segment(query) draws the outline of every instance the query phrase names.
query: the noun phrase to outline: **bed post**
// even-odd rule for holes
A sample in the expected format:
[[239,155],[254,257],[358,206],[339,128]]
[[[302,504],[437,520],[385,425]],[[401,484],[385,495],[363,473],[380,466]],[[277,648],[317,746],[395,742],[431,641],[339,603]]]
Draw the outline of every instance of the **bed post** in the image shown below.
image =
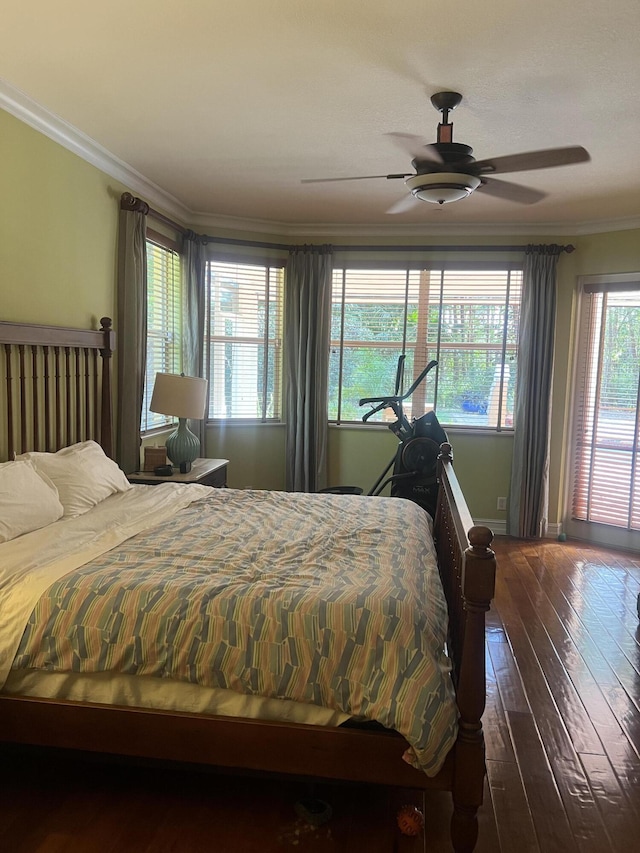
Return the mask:
[[495,555],[490,546],[494,534],[488,527],[474,526],[468,531],[469,547],[464,551],[462,585],[465,619],[462,653],[458,674],[457,700],[460,713],[459,730],[455,751],[453,794],[454,809],[451,821],[451,840],[456,853],[468,853],[474,849],[478,832],[477,810],[482,803],[485,771],[485,749],[481,718],[485,708],[486,692],[485,663],[485,614],[489,609],[494,594],[496,564]]
[[103,346],[100,350],[102,361],[100,442],[105,453],[108,457],[113,458],[112,406],[111,377],[111,360],[115,345],[115,334],[111,328],[112,319],[108,317],[101,317],[100,322],[101,326],[100,330],[103,334],[104,340]]

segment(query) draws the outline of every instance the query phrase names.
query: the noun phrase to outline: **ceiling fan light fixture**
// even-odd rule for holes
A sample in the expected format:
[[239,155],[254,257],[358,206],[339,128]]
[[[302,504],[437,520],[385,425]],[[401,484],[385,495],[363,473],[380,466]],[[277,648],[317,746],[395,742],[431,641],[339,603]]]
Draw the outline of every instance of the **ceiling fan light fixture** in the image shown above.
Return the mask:
[[481,181],[478,177],[462,173],[455,173],[435,172],[433,173],[416,175],[407,179],[405,183],[415,197],[423,201],[442,205],[464,199],[480,186]]

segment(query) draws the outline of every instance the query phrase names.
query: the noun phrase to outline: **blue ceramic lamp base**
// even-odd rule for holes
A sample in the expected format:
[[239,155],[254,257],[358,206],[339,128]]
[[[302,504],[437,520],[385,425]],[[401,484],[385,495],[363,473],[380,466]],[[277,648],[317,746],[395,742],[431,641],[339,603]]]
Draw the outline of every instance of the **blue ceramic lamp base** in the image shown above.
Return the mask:
[[187,473],[191,468],[191,463],[200,456],[200,439],[190,431],[187,425],[185,418],[179,418],[179,423],[178,427],[166,440],[166,449],[168,458],[170,459],[174,466],[179,467],[183,473]]

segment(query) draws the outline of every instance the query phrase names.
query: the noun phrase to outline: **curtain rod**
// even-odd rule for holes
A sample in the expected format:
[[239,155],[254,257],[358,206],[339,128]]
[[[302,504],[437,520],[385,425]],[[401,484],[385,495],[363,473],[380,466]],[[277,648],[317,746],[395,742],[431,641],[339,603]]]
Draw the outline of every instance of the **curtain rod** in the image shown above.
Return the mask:
[[[411,251],[432,252],[445,251],[466,252],[524,252],[528,249],[527,245],[397,245],[390,246],[369,245],[333,245],[333,252],[404,252]],[[152,208],[146,203],[126,191],[121,198],[121,208],[128,210],[140,210],[155,219],[173,228],[184,236],[193,233],[168,217]],[[272,242],[216,237],[208,235],[201,235],[206,243],[218,243],[248,247],[289,251],[294,244],[287,244]],[[571,254],[576,248],[571,244],[562,246],[558,246],[558,250]]]
[[[333,252],[406,252],[411,251],[430,252],[445,251],[466,252],[525,252],[529,245],[389,245],[338,245],[332,245]],[[242,246],[288,250],[292,248],[292,244],[286,244],[216,237],[204,235],[206,242],[236,245]],[[572,253],[576,248],[571,244],[558,247],[561,252]]]

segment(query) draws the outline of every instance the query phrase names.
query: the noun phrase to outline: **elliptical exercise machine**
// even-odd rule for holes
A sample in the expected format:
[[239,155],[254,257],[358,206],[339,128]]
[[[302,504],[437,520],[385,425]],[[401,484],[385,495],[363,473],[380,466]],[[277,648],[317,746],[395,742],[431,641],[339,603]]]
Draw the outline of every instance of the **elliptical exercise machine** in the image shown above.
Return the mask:
[[[410,397],[424,380],[429,372],[437,366],[438,361],[430,361],[404,395],[399,393],[403,379],[405,355],[400,355],[397,365],[394,394],[386,396],[361,398],[358,405],[370,405],[371,409],[363,415],[362,421],[366,422],[376,413],[388,408],[394,412],[396,420],[387,426],[399,440],[395,454],[367,494],[371,496],[378,496],[390,484],[392,497],[403,497],[416,502],[434,517],[436,508],[438,488],[437,463],[441,443],[448,441],[447,437],[433,410],[409,422],[402,404]],[[361,487],[339,487],[323,488],[322,493],[345,494],[363,494]]]

